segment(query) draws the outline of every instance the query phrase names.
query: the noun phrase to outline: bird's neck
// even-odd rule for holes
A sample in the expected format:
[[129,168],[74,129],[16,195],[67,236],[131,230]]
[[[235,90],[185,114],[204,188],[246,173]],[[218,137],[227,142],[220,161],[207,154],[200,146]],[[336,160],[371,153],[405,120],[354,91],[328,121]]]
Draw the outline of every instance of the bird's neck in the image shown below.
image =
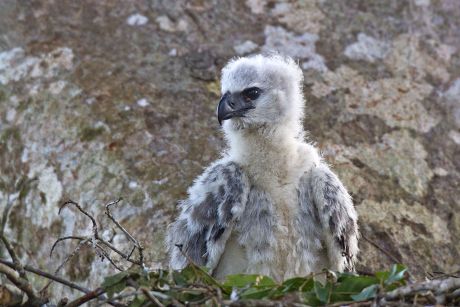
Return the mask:
[[251,177],[258,179],[269,178],[276,179],[281,184],[295,180],[296,177],[301,176],[301,171],[319,161],[319,156],[316,151],[311,145],[307,144],[300,138],[298,134],[288,127],[280,127],[275,129],[258,128],[244,129],[227,133],[227,137],[229,144],[229,155],[231,159],[239,164],[248,172]]

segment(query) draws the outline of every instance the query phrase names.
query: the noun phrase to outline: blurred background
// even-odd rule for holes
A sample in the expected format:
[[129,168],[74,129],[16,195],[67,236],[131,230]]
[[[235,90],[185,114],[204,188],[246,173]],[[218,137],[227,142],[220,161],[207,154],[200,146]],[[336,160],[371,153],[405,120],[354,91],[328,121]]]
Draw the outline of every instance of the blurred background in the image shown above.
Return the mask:
[[[347,1],[325,0],[285,1],[257,0],[235,1],[107,1],[21,1],[1,0],[0,5],[0,207],[15,203],[5,230],[25,263],[53,272],[76,245],[76,241],[59,244],[51,259],[49,253],[53,242],[60,236],[91,234],[89,219],[71,209],[58,214],[59,205],[70,198],[97,217],[103,227],[103,236],[129,251],[125,237],[104,219],[104,204],[121,196],[125,199],[112,213],[145,245],[147,264],[153,268],[166,265],[163,240],[166,227],[176,213],[176,202],[186,196],[186,189],[205,166],[218,157],[225,146],[215,115],[218,100],[220,70],[230,58],[274,50],[296,58],[305,73],[304,91],[307,109],[305,123],[311,141],[315,143],[351,192],[359,214],[362,234],[359,269],[368,271],[388,268],[393,262],[403,262],[418,277],[460,271],[460,0],[351,0]],[[101,262],[90,247],[84,247],[58,273],[91,288],[114,270],[107,261]],[[53,283],[51,291],[67,293],[67,289]],[[7,258],[4,247],[0,246],[0,255]]]

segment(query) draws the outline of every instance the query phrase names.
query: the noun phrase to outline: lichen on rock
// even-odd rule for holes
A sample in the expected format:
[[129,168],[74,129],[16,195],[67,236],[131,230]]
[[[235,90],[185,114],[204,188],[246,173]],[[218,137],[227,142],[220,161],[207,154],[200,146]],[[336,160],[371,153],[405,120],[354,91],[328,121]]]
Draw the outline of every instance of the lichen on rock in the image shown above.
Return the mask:
[[[78,201],[104,223],[103,205],[121,196],[125,199],[117,212],[121,222],[145,245],[148,265],[153,268],[167,265],[166,253],[162,244],[166,226],[176,214],[177,202],[185,197],[187,188],[206,165],[218,158],[225,145],[214,113],[220,96],[219,73],[226,62],[234,56],[277,51],[294,57],[303,69],[306,104],[305,128],[310,131],[309,140],[316,143],[351,193],[361,216],[360,227],[364,235],[404,262],[417,277],[423,277],[425,272],[454,270],[460,256],[460,203],[456,195],[460,180],[459,144],[460,140],[460,36],[460,8],[457,1],[353,1],[319,0],[276,2],[263,0],[223,1],[213,6],[203,1],[166,1],[140,2],[99,0],[90,4],[40,0],[30,4],[0,0],[0,204],[9,194],[16,200],[6,232],[18,243],[24,260],[52,272],[73,246],[61,244],[50,260],[49,251],[54,239],[62,235],[88,234],[92,229],[87,220],[70,209],[57,215],[58,205],[68,198]],[[97,285],[103,275],[114,271],[107,262],[100,262],[87,250],[82,256],[60,272],[65,276],[77,280],[85,279],[89,288]],[[360,261],[363,269],[376,271],[387,267],[394,260],[362,238]],[[24,192],[10,190],[20,178],[35,179]],[[53,283],[49,291],[75,297],[69,290]],[[121,235],[113,238],[126,246]]]

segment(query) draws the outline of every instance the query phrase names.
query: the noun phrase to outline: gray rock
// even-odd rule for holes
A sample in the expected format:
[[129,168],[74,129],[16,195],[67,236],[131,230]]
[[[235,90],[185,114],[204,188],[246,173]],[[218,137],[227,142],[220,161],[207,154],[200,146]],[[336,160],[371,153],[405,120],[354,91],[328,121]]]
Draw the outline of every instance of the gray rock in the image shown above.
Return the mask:
[[[226,61],[237,54],[258,51],[247,46],[239,51],[233,48],[240,42],[252,41],[264,51],[276,50],[295,57],[305,70],[306,128],[350,190],[362,218],[360,228],[365,236],[404,262],[418,278],[431,271],[451,272],[459,269],[460,245],[460,201],[457,196],[460,183],[458,82],[460,67],[460,8],[457,1],[418,1],[413,8],[408,1],[390,0],[381,5],[379,1],[361,1],[359,5],[352,1],[318,0],[271,4],[267,1],[246,1],[244,6],[229,0],[213,7],[205,2],[167,1],[140,2],[99,0],[88,3],[40,0],[32,3],[0,0],[0,204],[4,204],[8,194],[16,203],[7,226],[7,234],[18,243],[21,257],[28,263],[52,272],[77,243],[60,244],[50,259],[49,252],[55,239],[64,235],[88,234],[92,230],[87,218],[70,209],[57,214],[59,205],[69,197],[94,214],[106,230],[104,236],[114,236],[103,213],[103,205],[121,196],[125,199],[113,213],[146,247],[146,261],[151,268],[166,265],[163,241],[166,226],[175,214],[176,202],[185,196],[186,189],[207,164],[216,158],[225,145],[214,114],[219,97],[219,72]],[[109,263],[99,261],[88,247],[59,273],[93,289],[106,274],[115,272]],[[366,240],[361,240],[361,269],[376,270],[387,268],[394,261]],[[77,295],[54,282],[49,289],[56,297]],[[25,178],[38,178],[22,191],[15,190],[15,182]],[[128,252],[130,243],[118,232],[113,239]]]

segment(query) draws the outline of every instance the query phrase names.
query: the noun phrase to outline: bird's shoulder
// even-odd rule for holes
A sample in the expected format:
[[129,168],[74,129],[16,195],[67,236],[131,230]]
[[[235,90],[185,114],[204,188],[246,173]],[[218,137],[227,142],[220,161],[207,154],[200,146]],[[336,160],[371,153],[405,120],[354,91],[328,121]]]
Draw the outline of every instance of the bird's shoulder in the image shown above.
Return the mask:
[[322,179],[320,180],[327,181],[333,181],[338,180],[337,176],[325,162],[321,161],[315,163],[303,171],[303,175],[301,176],[301,180],[305,183],[309,182],[310,184],[314,183],[310,181],[312,181]]
[[193,190],[193,186],[206,186],[210,188],[218,187],[223,185],[227,186],[231,185],[246,184],[247,182],[247,177],[241,166],[238,163],[227,158],[223,158],[215,161],[205,168],[201,175],[200,175],[195,179],[194,183],[189,190]]
[[250,187],[249,180],[238,163],[225,158],[214,162],[204,169],[202,174],[198,176],[192,185],[188,188],[188,198],[181,202],[182,207],[191,209],[192,215],[196,218],[202,216],[206,219],[217,218],[213,212],[219,211],[218,217],[230,216],[226,223],[233,218],[235,214],[240,212],[244,207]]
[[299,183],[299,193],[310,201],[327,198],[343,198],[348,201],[350,197],[346,189],[340,179],[334,172],[329,165],[322,161],[318,162],[320,163],[314,165],[302,174]]

